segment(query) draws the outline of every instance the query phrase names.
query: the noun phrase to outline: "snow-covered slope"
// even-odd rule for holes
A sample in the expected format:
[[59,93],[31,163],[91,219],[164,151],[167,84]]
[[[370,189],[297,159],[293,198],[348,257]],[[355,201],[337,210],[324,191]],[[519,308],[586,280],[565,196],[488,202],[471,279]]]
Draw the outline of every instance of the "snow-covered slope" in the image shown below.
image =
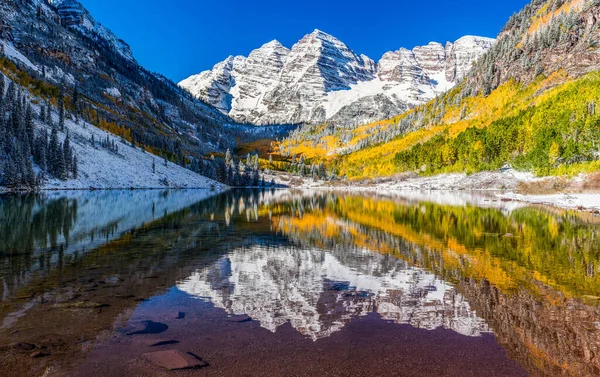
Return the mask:
[[300,40],[289,50],[277,41],[272,41],[253,51],[247,58],[242,56],[230,57],[213,68],[182,81],[179,85],[197,97],[213,105],[237,121],[263,125],[267,124],[318,123],[326,120],[343,123],[361,123],[391,116],[428,101],[454,86],[467,72],[475,60],[493,45],[495,40],[481,37],[467,36],[446,45],[434,43],[411,50],[405,49],[386,53],[378,63],[363,55],[358,55],[339,40],[319,30],[315,31]]
[[35,71],[39,71],[38,67],[36,66],[25,56],[17,49],[15,48],[13,44],[6,41],[0,39],[0,45],[4,52],[5,56],[14,61],[19,62],[23,64],[27,67]]
[[[63,142],[67,129],[71,138],[71,145],[78,161],[78,178],[65,181],[53,179],[44,185],[44,189],[85,189],[94,188],[98,189],[137,188],[212,188],[221,189],[225,186],[171,162],[165,164],[164,160],[139,148],[134,148],[114,135],[82,121],[65,120],[65,132],[59,132],[59,141]],[[119,147],[117,152],[103,147],[99,141],[108,139]],[[41,123],[37,123],[40,129],[48,126]]]

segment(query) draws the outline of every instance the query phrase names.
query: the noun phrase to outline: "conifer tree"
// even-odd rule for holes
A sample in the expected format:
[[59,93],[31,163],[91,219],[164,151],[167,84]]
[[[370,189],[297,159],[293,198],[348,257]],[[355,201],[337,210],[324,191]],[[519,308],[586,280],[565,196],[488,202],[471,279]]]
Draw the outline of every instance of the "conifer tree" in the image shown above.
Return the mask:
[[32,108],[30,104],[28,104],[27,107],[24,124],[27,140],[29,148],[28,152],[31,154],[33,153],[34,140],[35,136],[35,126],[33,116],[33,112]]
[[[65,172],[68,172],[72,170],[71,168],[71,164],[73,159],[72,152],[70,144],[70,136],[68,131],[63,144],[63,153],[62,153],[65,164],[64,168]],[[65,174],[65,178],[68,178],[68,174]]]
[[5,84],[4,75],[0,73],[0,102],[1,102],[4,96],[5,88]]
[[58,104],[59,110],[59,129],[64,132],[65,126],[65,112],[64,95],[62,91],[59,94]]
[[56,177],[57,177],[59,173],[59,164],[58,157],[59,151],[58,132],[56,127],[52,127],[48,148],[48,152],[47,154],[49,173]]
[[73,156],[72,167],[72,174],[74,179],[77,179],[78,177],[78,160],[76,155]]

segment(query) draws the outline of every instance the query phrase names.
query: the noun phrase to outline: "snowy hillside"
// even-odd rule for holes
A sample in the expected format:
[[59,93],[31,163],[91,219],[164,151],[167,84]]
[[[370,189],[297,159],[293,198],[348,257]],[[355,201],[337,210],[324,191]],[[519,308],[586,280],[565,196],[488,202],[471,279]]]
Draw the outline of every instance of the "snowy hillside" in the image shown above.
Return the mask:
[[358,55],[336,38],[316,29],[289,49],[277,41],[272,41],[253,51],[248,57],[232,56],[216,65],[213,69],[190,77],[179,84],[195,96],[211,104],[235,120],[259,125],[276,124],[317,123],[327,120],[340,123],[363,123],[396,115],[410,108],[424,103],[453,87],[466,73],[475,61],[494,44],[494,39],[467,36],[446,45],[433,42],[426,46],[386,53],[378,63],[364,55]]
[[[225,188],[222,184],[211,180],[171,162],[166,163],[161,158],[146,152],[139,148],[133,148],[127,143],[123,143],[118,137],[82,121],[78,123],[71,120],[66,120],[65,125],[70,134],[72,147],[79,163],[79,171],[78,178],[65,181],[53,179],[44,185],[44,189],[86,189],[91,188],[104,189],[127,188]],[[118,153],[102,147],[100,141],[108,138],[118,146]],[[59,140],[63,141],[66,133],[59,132]],[[47,127],[41,123],[37,123],[40,129]],[[91,141],[92,134],[94,138],[94,145]],[[155,166],[153,172],[153,161]]]

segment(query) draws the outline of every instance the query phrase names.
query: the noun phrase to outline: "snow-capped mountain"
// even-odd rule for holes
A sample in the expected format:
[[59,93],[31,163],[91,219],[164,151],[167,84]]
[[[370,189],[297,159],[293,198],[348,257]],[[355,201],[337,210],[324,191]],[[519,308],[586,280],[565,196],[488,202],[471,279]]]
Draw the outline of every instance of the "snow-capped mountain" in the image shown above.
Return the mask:
[[475,61],[494,44],[495,40],[481,37],[467,36],[446,45],[434,43],[411,50],[405,49],[386,53],[378,63],[364,55],[358,55],[336,38],[318,30],[303,38],[289,50],[277,41],[272,41],[253,51],[248,57],[232,56],[217,64],[213,69],[185,79],[179,85],[197,97],[211,104],[237,121],[259,125],[271,124],[314,123],[325,121],[357,124],[389,117],[426,102],[455,85],[466,73]]
[[227,313],[237,315],[245,314],[260,322],[261,326],[273,332],[288,322],[300,333],[314,340],[327,337],[338,331],[355,318],[374,312],[379,313],[384,320],[428,330],[444,327],[466,336],[478,336],[490,330],[483,320],[477,316],[463,296],[453,287],[423,269],[412,267],[402,260],[361,249],[341,249],[330,251],[292,247],[275,248],[256,246],[249,248],[235,249],[211,266],[199,270],[178,285],[179,289],[199,298],[208,299],[217,307],[224,309]]

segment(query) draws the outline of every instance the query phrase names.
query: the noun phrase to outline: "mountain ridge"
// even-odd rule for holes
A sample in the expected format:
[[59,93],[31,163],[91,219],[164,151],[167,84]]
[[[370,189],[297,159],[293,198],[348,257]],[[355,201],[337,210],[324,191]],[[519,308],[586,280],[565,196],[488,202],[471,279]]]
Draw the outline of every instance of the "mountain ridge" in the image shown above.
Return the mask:
[[493,45],[494,39],[482,37],[466,36],[444,45],[433,42],[426,46],[418,46],[411,50],[403,48],[385,53],[378,63],[363,54],[357,54],[340,40],[316,28],[312,33],[306,35],[289,49],[275,39],[252,51],[248,56],[231,56],[207,70],[181,81],[179,85],[196,97],[212,105],[238,122],[259,125],[293,123],[319,123],[325,121],[340,123],[373,121],[396,115],[424,103],[454,86],[459,78],[463,77],[476,59]]

